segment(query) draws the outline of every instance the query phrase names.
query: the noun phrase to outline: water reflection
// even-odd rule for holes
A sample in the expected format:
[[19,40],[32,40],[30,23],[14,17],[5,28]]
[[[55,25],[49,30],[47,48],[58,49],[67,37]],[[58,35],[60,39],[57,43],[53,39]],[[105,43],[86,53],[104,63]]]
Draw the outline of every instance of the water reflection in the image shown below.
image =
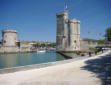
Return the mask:
[[52,51],[53,52],[48,52],[44,53],[40,54],[42,53],[23,53],[9,54],[0,54],[0,69],[3,68],[8,68],[12,67],[21,66],[35,64],[43,63],[55,61],[64,60],[65,58],[61,55],[57,53]]
[[26,64],[30,63],[30,53],[23,53],[21,54],[1,54],[0,57],[0,68],[4,68],[5,66],[5,68],[18,66],[21,65],[28,65]]

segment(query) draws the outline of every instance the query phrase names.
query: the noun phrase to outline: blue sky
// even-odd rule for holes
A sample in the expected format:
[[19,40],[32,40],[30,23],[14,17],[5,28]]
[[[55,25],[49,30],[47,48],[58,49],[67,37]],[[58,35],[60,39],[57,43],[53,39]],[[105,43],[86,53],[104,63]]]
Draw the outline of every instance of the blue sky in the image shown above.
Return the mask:
[[[9,28],[10,29],[16,29],[18,32],[18,36],[19,40],[31,40],[56,41],[56,13],[59,12],[64,11],[64,5],[66,2],[69,6],[69,13],[70,19],[76,18],[77,19],[81,21],[81,38],[85,38],[102,39],[103,37],[104,36],[99,36],[98,33],[102,33],[103,35],[105,34],[105,30],[107,27],[111,27],[111,0],[0,0],[0,30]],[[89,35],[88,33],[88,29],[91,33]],[[2,35],[3,34],[0,34],[0,40]]]

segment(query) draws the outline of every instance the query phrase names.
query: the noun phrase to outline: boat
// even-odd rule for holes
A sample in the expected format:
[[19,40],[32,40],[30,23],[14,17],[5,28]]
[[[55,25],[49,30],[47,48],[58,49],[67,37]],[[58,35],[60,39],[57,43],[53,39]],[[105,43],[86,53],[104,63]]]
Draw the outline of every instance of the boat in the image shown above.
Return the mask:
[[47,51],[45,50],[41,50],[37,51],[39,53],[43,53]]
[[45,53],[46,51],[47,50],[41,49],[37,49],[37,53]]

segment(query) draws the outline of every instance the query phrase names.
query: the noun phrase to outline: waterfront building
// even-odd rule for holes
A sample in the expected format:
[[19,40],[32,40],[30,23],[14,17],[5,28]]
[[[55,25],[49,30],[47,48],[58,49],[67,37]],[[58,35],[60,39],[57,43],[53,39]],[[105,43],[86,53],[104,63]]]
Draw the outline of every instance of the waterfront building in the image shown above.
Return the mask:
[[80,36],[80,21],[75,19],[70,20],[68,17],[68,11],[63,11],[65,12],[61,12],[56,14],[57,20],[57,26],[56,41],[56,51],[72,52],[85,51],[90,51],[90,48],[93,48],[97,46],[98,44],[97,45],[97,40],[91,39],[81,39]]
[[80,21],[75,19],[69,20],[68,15],[68,11],[63,11],[65,12],[61,12],[56,14],[57,20],[57,27],[56,42],[56,50],[59,51],[80,51]]
[[82,53],[83,52],[87,52],[90,51],[90,48],[94,48],[98,46],[98,44],[97,40],[93,39],[83,38],[85,39],[81,39],[80,43],[81,42],[80,44]]
[[16,46],[17,38],[17,31],[15,30],[4,30],[2,31],[2,35],[3,39],[2,37],[3,46]]
[[17,35],[17,31],[15,30],[3,30],[2,33],[2,39],[0,43],[0,53],[8,53],[21,52],[29,52],[31,51],[30,47],[31,48],[29,44],[25,44],[19,41],[18,42]]

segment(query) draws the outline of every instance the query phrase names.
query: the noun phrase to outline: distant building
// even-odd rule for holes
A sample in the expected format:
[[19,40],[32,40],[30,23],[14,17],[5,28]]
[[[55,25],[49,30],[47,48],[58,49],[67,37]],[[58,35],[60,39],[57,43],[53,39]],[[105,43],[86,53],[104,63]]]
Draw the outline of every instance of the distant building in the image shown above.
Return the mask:
[[56,50],[59,51],[80,51],[80,21],[75,19],[69,20],[68,15],[68,11],[64,11],[66,12],[61,12],[56,14],[57,20],[57,27],[56,42]]
[[86,52],[90,51],[90,48],[94,48],[98,46],[97,40],[85,38],[86,39],[81,39],[81,45],[80,43],[81,47],[81,51]]

